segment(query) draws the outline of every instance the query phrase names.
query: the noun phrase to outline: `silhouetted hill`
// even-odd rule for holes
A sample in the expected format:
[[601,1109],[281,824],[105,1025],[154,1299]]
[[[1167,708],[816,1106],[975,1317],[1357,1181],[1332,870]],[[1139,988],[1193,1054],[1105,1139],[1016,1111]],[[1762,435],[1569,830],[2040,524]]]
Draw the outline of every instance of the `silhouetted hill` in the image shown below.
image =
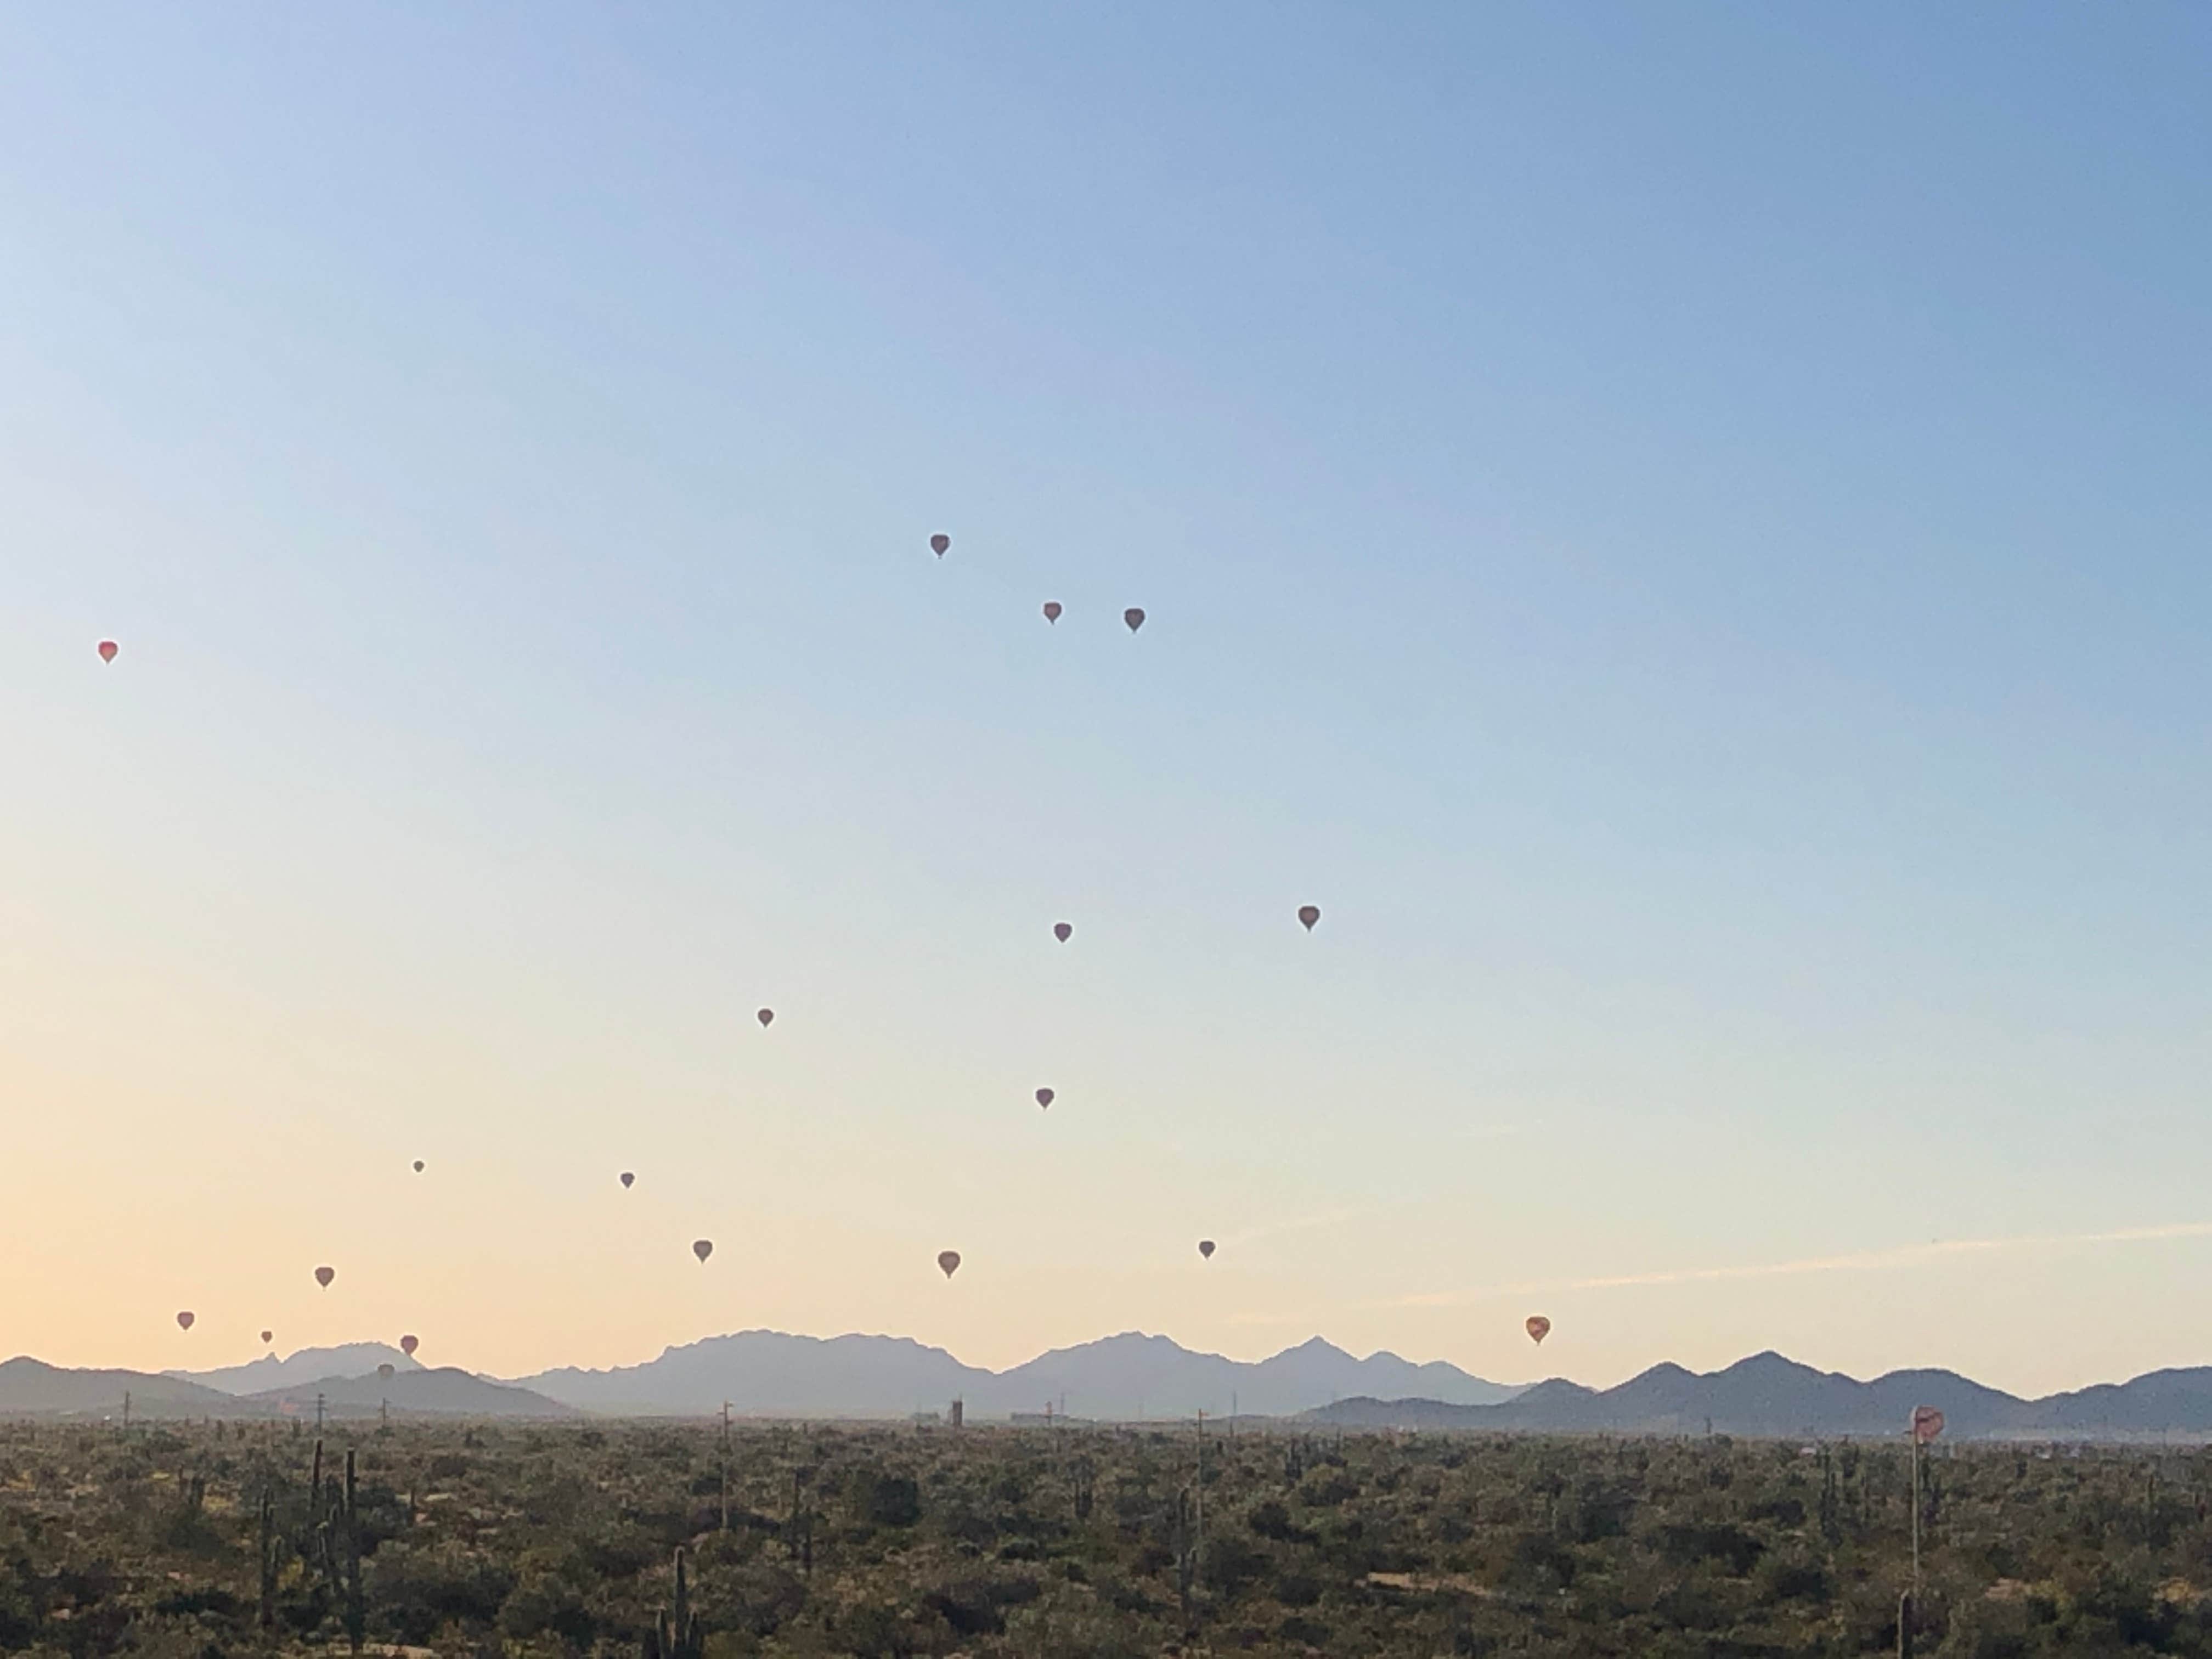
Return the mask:
[[172,1369],[162,1374],[242,1396],[305,1385],[325,1377],[371,1375],[380,1364],[391,1364],[399,1371],[414,1371],[422,1368],[397,1347],[380,1343],[362,1342],[331,1347],[301,1349],[280,1360],[273,1352],[244,1364],[204,1371]]
[[1419,1366],[1387,1352],[1360,1360],[1317,1339],[1256,1364],[1194,1352],[1164,1337],[1128,1333],[1046,1354],[1000,1374],[964,1364],[945,1352],[903,1339],[854,1334],[825,1340],[756,1329],[669,1349],[653,1362],[604,1371],[562,1369],[518,1380],[522,1385],[587,1410],[705,1415],[719,1411],[724,1401],[746,1414],[805,1417],[902,1417],[916,1410],[939,1410],[957,1395],[971,1418],[995,1418],[1042,1410],[1048,1401],[1076,1416],[1100,1419],[1227,1413],[1233,1405],[1249,1416],[1291,1414],[1342,1394],[1418,1389],[1457,1404],[1510,1399],[1512,1391],[1439,1363]]
[[1609,1390],[1595,1391],[1560,1380],[1547,1382],[1498,1407],[1455,1407],[1431,1400],[1361,1398],[1304,1413],[1309,1419],[1349,1426],[1479,1429],[1546,1432],[1702,1433],[1709,1424],[1715,1433],[1772,1437],[1901,1435],[1916,1405],[1932,1405],[1945,1413],[1947,1438],[2094,1438],[2170,1433],[2212,1435],[2212,1367],[2156,1372],[2134,1380],[2028,1401],[1942,1370],[1900,1370],[1866,1382],[1810,1368],[1767,1352],[1711,1374],[1696,1374],[1668,1363],[1653,1368]]
[[78,1414],[92,1416],[122,1415],[127,1393],[133,1418],[260,1415],[228,1395],[180,1379],[123,1370],[63,1369],[25,1356],[0,1362],[0,1414]]
[[377,1414],[387,1407],[392,1413],[518,1418],[564,1418],[580,1415],[574,1408],[521,1387],[488,1381],[456,1368],[425,1368],[415,1366],[385,1379],[374,1373],[352,1377],[325,1377],[303,1385],[272,1389],[252,1397],[252,1402],[268,1410],[289,1414],[313,1414],[319,1398],[325,1416],[344,1417]]

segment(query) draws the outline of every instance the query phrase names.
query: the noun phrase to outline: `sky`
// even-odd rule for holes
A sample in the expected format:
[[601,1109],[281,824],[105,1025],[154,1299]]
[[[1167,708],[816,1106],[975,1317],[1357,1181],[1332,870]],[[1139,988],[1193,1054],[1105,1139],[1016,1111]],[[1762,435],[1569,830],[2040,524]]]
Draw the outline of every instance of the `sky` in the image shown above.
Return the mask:
[[993,1367],[1127,1328],[1249,1359],[1318,1335],[1514,1382],[1718,1366],[1765,1347],[1855,1375],[1940,1364],[2028,1394],[2212,1360],[2211,910],[2212,608],[2212,14],[2199,7],[1142,4],[601,6],[8,6],[0,19],[0,1352],[151,1369],[415,1332],[425,1359],[499,1374],[624,1363],[738,1328],[908,1334]]

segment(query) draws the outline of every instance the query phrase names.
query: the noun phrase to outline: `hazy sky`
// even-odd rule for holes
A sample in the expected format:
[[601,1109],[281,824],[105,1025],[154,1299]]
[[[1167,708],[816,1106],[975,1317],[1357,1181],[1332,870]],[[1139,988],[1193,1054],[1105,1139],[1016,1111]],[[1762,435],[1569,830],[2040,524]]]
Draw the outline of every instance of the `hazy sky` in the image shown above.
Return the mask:
[[428,1360],[500,1372],[629,1361],[741,1328],[908,1334],[989,1365],[1133,1327],[1250,1358],[1316,1334],[1514,1380],[1722,1364],[1763,1346],[1855,1373],[1941,1364],[2029,1392],[2212,1358],[2212,776],[2211,11],[2186,5],[1316,5],[7,6],[0,40],[0,1352],[151,1368],[413,1330]]

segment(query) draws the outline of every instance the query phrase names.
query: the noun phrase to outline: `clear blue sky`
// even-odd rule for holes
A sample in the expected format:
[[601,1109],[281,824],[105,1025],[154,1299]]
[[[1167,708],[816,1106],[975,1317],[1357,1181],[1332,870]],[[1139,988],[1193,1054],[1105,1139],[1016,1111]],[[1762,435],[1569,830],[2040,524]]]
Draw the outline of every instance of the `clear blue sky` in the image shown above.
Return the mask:
[[430,1353],[489,1370],[631,1360],[710,1330],[891,1328],[994,1364],[1131,1325],[1250,1355],[1314,1334],[1513,1378],[1723,1362],[1764,1346],[1850,1370],[1937,1363],[2030,1389],[2212,1358],[2209,709],[2212,711],[2212,12],[2185,6],[1334,6],[10,7],[0,58],[0,1087],[19,1198],[0,1213],[0,1345],[81,1363],[216,1363],[258,1344],[423,1332]]

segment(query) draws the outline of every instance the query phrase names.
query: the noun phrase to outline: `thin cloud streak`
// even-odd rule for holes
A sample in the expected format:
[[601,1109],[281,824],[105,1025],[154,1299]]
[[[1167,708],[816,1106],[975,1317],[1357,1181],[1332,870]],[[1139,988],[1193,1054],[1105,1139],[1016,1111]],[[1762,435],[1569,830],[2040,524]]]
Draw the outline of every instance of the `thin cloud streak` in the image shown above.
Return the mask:
[[1781,1262],[1529,1282],[1463,1291],[1419,1293],[1358,1305],[1367,1309],[1431,1308],[1464,1305],[1501,1297],[1581,1291],[1669,1285],[1686,1283],[1762,1279],[1832,1272],[1888,1270],[1954,1255],[2040,1248],[2212,1237],[2212,1222],[2187,1222],[2091,1233],[1956,1240]]

